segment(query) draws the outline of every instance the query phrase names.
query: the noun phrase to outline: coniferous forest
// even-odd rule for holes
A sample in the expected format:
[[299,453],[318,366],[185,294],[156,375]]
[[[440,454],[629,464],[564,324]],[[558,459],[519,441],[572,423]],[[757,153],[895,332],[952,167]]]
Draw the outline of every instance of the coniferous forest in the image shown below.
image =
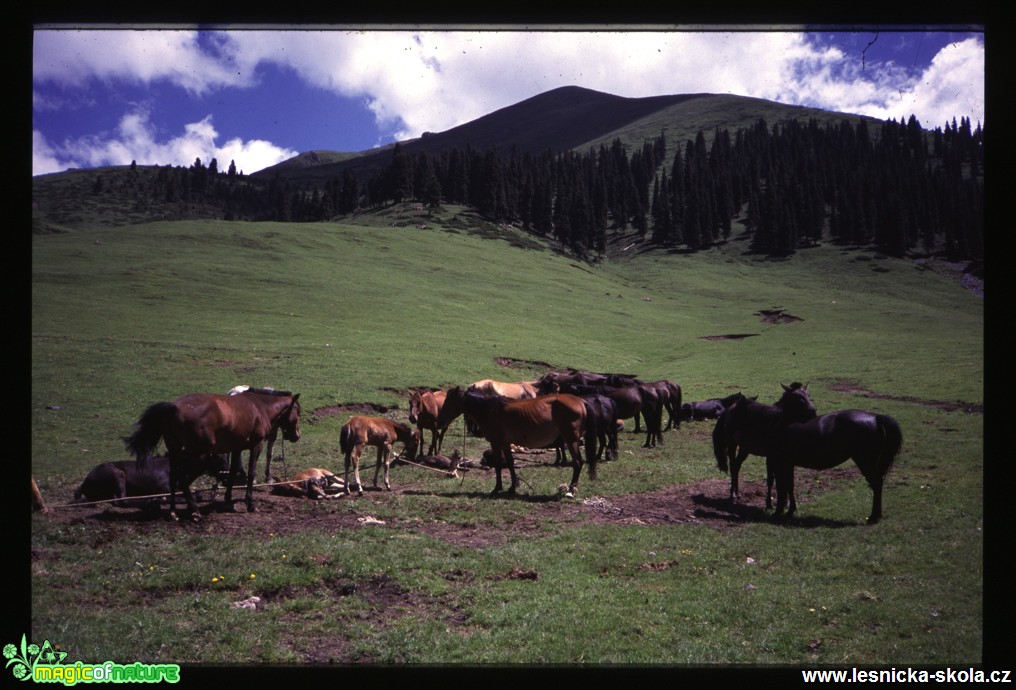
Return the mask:
[[281,180],[254,181],[231,166],[223,173],[214,159],[206,167],[199,159],[189,168],[160,167],[153,179],[131,194],[139,208],[156,201],[217,208],[216,216],[231,220],[314,222],[333,219],[396,202],[412,201],[432,209],[444,203],[469,205],[491,222],[506,223],[557,242],[583,258],[604,254],[611,233],[634,232],[660,248],[703,249],[730,237],[735,218],[744,224],[753,252],[781,257],[825,238],[843,244],[874,247],[889,255],[940,252],[953,259],[982,260],[984,213],[984,133],[964,119],[928,133],[912,116],[908,122],[885,121],[879,128],[864,120],[825,125],[791,120],[770,126],[762,119],[749,128],[698,133],[694,140],[667,142],[663,134],[630,152],[619,140],[587,151],[541,154],[453,147],[437,153],[408,154],[395,144],[388,165],[362,181],[348,171],[316,188],[297,187]]

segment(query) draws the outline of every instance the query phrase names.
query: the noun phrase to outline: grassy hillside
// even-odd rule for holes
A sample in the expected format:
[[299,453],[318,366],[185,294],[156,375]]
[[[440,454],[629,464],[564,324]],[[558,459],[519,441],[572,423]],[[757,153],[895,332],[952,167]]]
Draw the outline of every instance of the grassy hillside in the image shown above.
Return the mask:
[[[32,473],[58,511],[94,463],[126,457],[120,440],[146,405],[193,391],[224,391],[241,382],[301,392],[304,437],[286,449],[290,467],[342,467],[335,440],[346,414],[324,415],[337,406],[372,403],[404,419],[409,388],[537,377],[549,364],[670,378],[683,386],[686,400],[742,391],[772,401],[781,382],[806,381],[820,410],[859,407],[892,414],[904,426],[905,448],[886,490],[886,521],[864,527],[871,494],[855,473],[801,506],[801,521],[779,526],[760,516],[717,530],[698,524],[601,526],[539,521],[565,471],[528,469],[530,500],[490,501],[487,479],[454,488],[409,466],[395,469],[395,484],[415,490],[299,507],[310,532],[254,533],[231,541],[171,525],[134,534],[132,523],[83,518],[68,525],[36,515],[32,525],[32,631],[86,658],[247,664],[326,662],[338,639],[363,650],[332,654],[383,663],[855,664],[963,664],[979,662],[983,651],[983,301],[951,279],[910,262],[827,245],[802,251],[790,262],[749,257],[741,240],[694,255],[629,252],[600,267],[544,251],[533,240],[478,223],[462,208],[424,219],[405,206],[363,218],[364,225],[178,222],[32,236]],[[632,434],[623,434],[623,460],[603,466],[595,484],[582,477],[581,497],[619,499],[642,492],[673,491],[718,475],[708,442],[708,424],[668,433],[664,446],[644,452]],[[416,600],[376,627],[369,601],[332,592],[339,581],[363,593],[383,575]],[[485,533],[533,521],[530,535],[470,549],[420,532],[464,525]],[[314,515],[348,514],[386,518],[386,528],[315,532]],[[254,592],[274,597],[275,606],[256,618],[237,613],[229,603]],[[208,581],[214,573],[247,583],[217,591]],[[531,583],[498,577],[515,569],[540,571]],[[799,320],[767,324],[761,311],[778,310]],[[749,459],[742,482],[761,477],[763,463]],[[454,612],[454,620],[428,614],[422,600]],[[801,486],[823,486],[828,474],[802,474]],[[637,565],[658,559],[673,566],[658,572]]]

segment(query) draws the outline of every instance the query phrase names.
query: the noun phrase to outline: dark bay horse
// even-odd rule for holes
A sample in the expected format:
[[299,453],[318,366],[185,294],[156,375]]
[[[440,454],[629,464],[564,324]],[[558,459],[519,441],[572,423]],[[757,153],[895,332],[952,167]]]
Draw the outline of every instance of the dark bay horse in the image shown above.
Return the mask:
[[[580,447],[585,432],[586,406],[578,396],[564,394],[543,395],[530,400],[510,400],[501,396],[482,396],[457,387],[449,390],[441,416],[458,412],[475,422],[484,438],[491,444],[492,461],[497,471],[493,496],[503,491],[502,468],[507,465],[511,480],[508,495],[515,495],[518,482],[511,448],[512,444],[535,448],[549,447],[560,441],[569,451],[573,464],[573,473],[567,496],[575,496],[583,462]],[[595,452],[596,440],[595,435],[591,440],[586,436],[586,456],[589,463],[589,478],[595,479],[596,456]]]
[[438,425],[438,416],[443,406],[447,395],[445,391],[424,391],[411,394],[409,405],[409,422],[416,425],[421,437],[420,453],[422,456],[422,443],[424,430],[428,428],[431,432],[431,442],[426,455],[430,456],[439,454],[448,425],[459,415],[453,417],[446,415],[443,426]]
[[[641,383],[636,381],[635,383],[650,387],[657,391],[658,401],[661,407],[660,414],[666,409],[668,415],[668,422],[660,431],[666,431],[672,428],[678,431],[682,417],[681,413],[682,405],[682,390],[679,385],[668,380],[657,381]],[[634,432],[640,432],[639,415],[636,415]]]
[[[854,409],[845,410],[814,416],[804,421],[794,421],[795,412],[786,407],[778,409],[787,417],[767,426],[758,427],[758,421],[752,422],[748,406],[737,400],[723,416],[728,426],[735,434],[749,432],[765,438],[768,444],[767,467],[769,474],[774,474],[777,488],[777,505],[775,515],[782,515],[789,499],[788,516],[796,511],[794,492],[794,468],[799,467],[814,469],[830,469],[852,458],[873,491],[872,507],[867,524],[876,524],[882,517],[882,497],[885,478],[902,448],[903,436],[898,422],[890,416]],[[806,389],[798,388],[792,392],[810,402]]]
[[720,417],[727,408],[737,398],[738,394],[734,394],[721,398],[712,398],[705,400],[686,403],[681,406],[681,418],[688,421],[697,421],[705,419],[716,419]]
[[377,447],[377,461],[373,483],[377,488],[380,469],[384,467],[384,486],[387,491],[391,489],[389,478],[393,444],[397,442],[402,443],[409,458],[415,458],[421,442],[420,432],[406,424],[382,417],[352,416],[340,430],[340,449],[344,455],[344,475],[345,493],[350,494],[349,471],[351,463],[354,470],[354,477],[359,495],[364,494],[359,473],[359,460],[365,446],[369,445]]
[[655,447],[657,442],[662,442],[662,406],[659,391],[653,387],[638,383],[618,387],[606,385],[587,385],[565,382],[546,382],[541,385],[541,394],[557,391],[578,396],[601,395],[615,400],[619,420],[635,418],[640,414],[646,419],[646,438],[643,448]]
[[241,463],[241,453],[247,449],[250,457],[247,474],[246,503],[248,512],[254,512],[253,487],[257,460],[266,441],[281,429],[284,439],[294,442],[300,439],[298,394],[268,389],[249,389],[237,396],[198,393],[185,395],[172,402],[155,403],[145,410],[136,422],[134,433],[124,438],[127,450],[135,457],[138,469],[144,470],[160,440],[164,441],[170,461],[170,518],[177,519],[175,508],[176,490],[181,490],[195,520],[200,517],[187,477],[192,476],[191,466],[203,455],[210,453],[229,453],[231,458],[230,474],[225,495],[225,509],[232,512],[232,488]]

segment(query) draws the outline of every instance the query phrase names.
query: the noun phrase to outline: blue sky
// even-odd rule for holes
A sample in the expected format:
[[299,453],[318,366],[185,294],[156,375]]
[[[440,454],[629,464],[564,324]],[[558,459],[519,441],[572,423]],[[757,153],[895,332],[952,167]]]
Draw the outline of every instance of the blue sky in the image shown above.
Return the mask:
[[223,170],[232,162],[248,174],[310,150],[360,151],[430,132],[443,131],[554,88],[571,84],[626,97],[705,92],[729,93],[901,121],[913,115],[929,130],[965,116],[984,125],[984,35],[974,27],[926,27],[921,30],[728,30],[607,30],[603,31],[390,29],[343,30],[332,27],[204,30],[145,26],[114,30],[54,25],[33,31],[33,175],[106,165],[185,165],[214,158]]

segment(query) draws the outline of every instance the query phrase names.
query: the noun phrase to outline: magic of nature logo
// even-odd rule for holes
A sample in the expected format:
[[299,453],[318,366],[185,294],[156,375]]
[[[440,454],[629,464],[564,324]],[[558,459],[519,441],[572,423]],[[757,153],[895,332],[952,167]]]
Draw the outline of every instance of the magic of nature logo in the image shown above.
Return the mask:
[[27,641],[27,636],[23,635],[20,645],[6,644],[3,648],[3,655],[7,661],[6,666],[16,680],[43,683],[60,683],[71,686],[81,683],[138,683],[179,682],[180,674],[179,664],[144,664],[140,663],[124,664],[107,661],[99,664],[87,663],[79,660],[72,663],[65,663],[67,652],[59,650],[47,640],[41,646]]

